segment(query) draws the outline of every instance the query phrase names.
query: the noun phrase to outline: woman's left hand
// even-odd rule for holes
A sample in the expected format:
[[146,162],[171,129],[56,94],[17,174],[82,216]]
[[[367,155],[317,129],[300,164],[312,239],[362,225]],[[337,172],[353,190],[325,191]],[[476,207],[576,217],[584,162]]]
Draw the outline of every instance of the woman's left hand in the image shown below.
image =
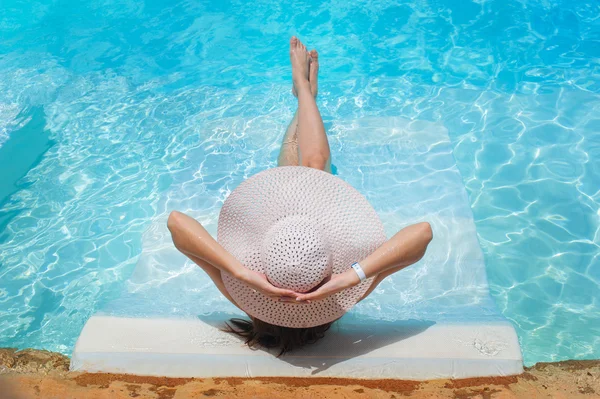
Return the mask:
[[265,295],[275,299],[283,298],[287,298],[291,299],[295,298],[298,294],[291,290],[279,288],[271,284],[263,273],[259,273],[246,268],[240,279],[257,291],[261,292]]
[[316,290],[312,292],[298,295],[296,298],[297,303],[307,302],[309,303],[313,300],[318,300],[323,299],[329,296],[358,284],[360,281],[357,274],[352,268],[343,273],[332,275],[329,281],[328,281]]

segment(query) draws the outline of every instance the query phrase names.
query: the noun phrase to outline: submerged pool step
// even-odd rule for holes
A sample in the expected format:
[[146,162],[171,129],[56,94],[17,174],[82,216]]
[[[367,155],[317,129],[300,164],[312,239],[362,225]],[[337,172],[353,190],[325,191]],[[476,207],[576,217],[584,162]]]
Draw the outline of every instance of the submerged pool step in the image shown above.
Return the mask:
[[279,358],[264,350],[249,350],[240,339],[219,330],[227,315],[209,319],[131,318],[96,315],[87,322],[77,342],[71,363],[71,371],[105,372],[174,377],[249,377],[272,376],[307,377],[334,377],[376,379],[409,379],[416,380],[515,375],[523,372],[521,353],[516,334],[511,324],[503,321],[480,323],[442,323],[425,320],[412,320],[396,322],[364,322],[359,325],[339,321],[322,340],[299,351]]
[[[290,355],[279,358],[267,351],[247,349],[240,340],[218,330],[228,318],[241,316],[232,305],[222,297],[207,276],[174,248],[166,224],[166,214],[172,209],[182,210],[199,219],[212,234],[216,233],[216,209],[206,206],[206,180],[197,179],[177,185],[164,198],[158,208],[161,214],[143,235],[143,251],[121,297],[107,304],[87,322],[76,345],[71,366],[73,370],[115,372],[174,377],[244,377],[271,376],[424,379],[514,375],[522,372],[521,352],[514,328],[499,312],[489,294],[484,261],[463,182],[452,156],[452,145],[442,124],[393,118],[363,118],[355,121],[339,121],[331,130],[343,135],[345,144],[362,150],[334,161],[346,181],[364,194],[375,205],[389,237],[408,224],[426,220],[432,224],[435,236],[421,262],[390,276],[378,289],[335,324],[324,339]],[[379,139],[366,142],[366,137],[384,137],[385,146]]]

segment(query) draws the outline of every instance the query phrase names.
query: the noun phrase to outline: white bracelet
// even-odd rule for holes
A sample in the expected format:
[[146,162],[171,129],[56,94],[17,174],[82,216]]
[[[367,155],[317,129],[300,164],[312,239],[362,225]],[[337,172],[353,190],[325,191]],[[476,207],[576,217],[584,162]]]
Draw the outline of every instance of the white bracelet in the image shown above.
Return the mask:
[[367,279],[366,275],[361,267],[358,262],[355,263],[351,265],[351,266],[357,274],[361,282],[365,281]]

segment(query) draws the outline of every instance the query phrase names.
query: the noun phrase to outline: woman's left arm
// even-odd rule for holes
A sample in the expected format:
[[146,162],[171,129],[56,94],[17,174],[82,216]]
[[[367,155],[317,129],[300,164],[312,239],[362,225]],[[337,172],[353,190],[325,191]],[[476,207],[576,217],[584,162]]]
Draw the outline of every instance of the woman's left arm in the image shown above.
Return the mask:
[[239,261],[225,250],[204,228],[200,223],[191,217],[180,212],[174,211],[170,213],[167,223],[168,228],[171,233],[173,242],[176,248],[187,256],[192,256],[210,264],[220,270],[228,273],[236,278],[241,279],[245,268]]
[[[208,268],[210,266],[215,267],[217,272],[223,271],[251,286],[255,289],[271,297],[296,297],[293,291],[278,288],[269,283],[264,274],[255,272],[245,267],[232,255],[221,246],[204,228],[201,224],[194,219],[180,212],[174,211],[169,216],[167,224],[172,236],[173,242],[176,248],[195,262],[209,274],[222,293],[225,287],[220,285],[217,281],[212,277],[216,277],[215,271]],[[230,296],[226,295],[230,300]]]

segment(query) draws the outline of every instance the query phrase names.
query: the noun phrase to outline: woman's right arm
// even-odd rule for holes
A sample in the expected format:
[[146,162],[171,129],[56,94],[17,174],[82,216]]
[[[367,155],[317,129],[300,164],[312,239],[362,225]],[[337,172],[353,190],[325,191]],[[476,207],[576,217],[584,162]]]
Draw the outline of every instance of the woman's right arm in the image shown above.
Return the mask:
[[[374,277],[374,282],[361,300],[370,294],[384,278],[420,260],[423,256],[433,236],[430,223],[424,222],[408,226],[401,230],[364,259],[359,262],[367,278]],[[350,268],[343,273],[333,276],[330,281],[312,293],[299,295],[296,301],[308,301],[321,299],[340,291],[358,284],[360,281],[354,269]]]
[[428,245],[431,241],[433,237],[432,229],[429,223],[425,222],[408,226],[400,231],[364,260],[360,264],[367,277],[375,276],[374,282],[360,300],[365,298],[387,277],[419,261],[424,255]]

